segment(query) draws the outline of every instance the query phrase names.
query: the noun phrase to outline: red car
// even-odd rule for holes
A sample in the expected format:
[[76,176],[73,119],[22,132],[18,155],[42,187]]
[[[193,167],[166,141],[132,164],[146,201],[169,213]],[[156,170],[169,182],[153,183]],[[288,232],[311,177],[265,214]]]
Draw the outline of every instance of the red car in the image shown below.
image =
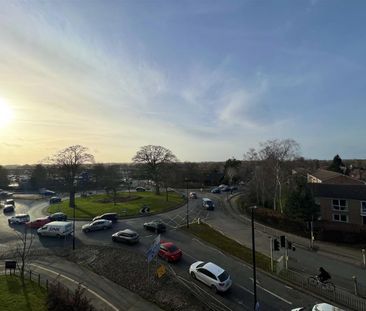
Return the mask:
[[170,242],[161,242],[160,247],[159,253],[158,254],[159,256],[167,261],[171,262],[175,262],[180,260],[182,256],[182,252],[174,243]]
[[51,221],[49,217],[45,217],[43,218],[37,218],[36,220],[25,223],[28,228],[39,228],[48,223]]

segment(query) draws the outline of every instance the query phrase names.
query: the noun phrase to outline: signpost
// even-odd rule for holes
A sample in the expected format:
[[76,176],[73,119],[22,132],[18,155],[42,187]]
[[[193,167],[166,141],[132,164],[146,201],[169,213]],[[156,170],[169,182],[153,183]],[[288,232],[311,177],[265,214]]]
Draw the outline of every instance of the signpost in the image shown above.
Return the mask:
[[149,276],[149,267],[150,263],[157,255],[159,251],[160,247],[160,233],[154,240],[148,251],[146,253],[148,265],[148,280],[150,279]]

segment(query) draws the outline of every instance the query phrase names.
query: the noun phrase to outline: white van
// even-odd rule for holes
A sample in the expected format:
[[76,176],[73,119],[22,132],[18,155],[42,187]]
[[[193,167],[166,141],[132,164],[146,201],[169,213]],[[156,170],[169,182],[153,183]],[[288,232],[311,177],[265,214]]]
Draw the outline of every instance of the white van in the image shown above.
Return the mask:
[[202,205],[205,209],[210,210],[214,210],[214,206],[215,208],[213,201],[211,199],[207,198],[203,198],[202,201]]
[[72,224],[71,222],[59,221],[54,221],[49,223],[48,223],[42,227],[37,230],[38,235],[42,236],[46,236],[63,237],[69,235],[73,232]]

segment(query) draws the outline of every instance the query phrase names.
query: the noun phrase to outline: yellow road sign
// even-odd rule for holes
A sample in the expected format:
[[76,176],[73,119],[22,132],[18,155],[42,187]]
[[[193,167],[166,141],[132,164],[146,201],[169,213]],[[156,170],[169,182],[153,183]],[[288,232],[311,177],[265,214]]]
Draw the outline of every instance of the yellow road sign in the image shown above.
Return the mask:
[[164,265],[160,265],[157,269],[157,274],[158,278],[160,278],[166,274],[166,267]]

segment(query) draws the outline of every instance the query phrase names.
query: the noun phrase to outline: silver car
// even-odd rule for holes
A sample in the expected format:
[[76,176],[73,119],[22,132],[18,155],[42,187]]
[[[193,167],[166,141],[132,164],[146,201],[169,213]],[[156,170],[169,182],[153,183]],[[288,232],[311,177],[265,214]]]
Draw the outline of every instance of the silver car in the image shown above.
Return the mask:
[[195,279],[199,280],[209,286],[213,291],[218,292],[216,291],[224,292],[228,290],[232,285],[232,281],[229,274],[224,270],[220,267],[215,264],[210,262],[206,263],[202,261],[197,261],[190,266],[189,271],[190,275]]
[[99,219],[101,220],[96,220],[88,224],[83,225],[82,227],[82,231],[87,232],[101,230],[105,230],[112,227],[112,221],[103,219]]
[[112,240],[116,242],[120,242],[132,244],[137,243],[139,240],[139,235],[138,233],[134,231],[129,229],[124,229],[126,230],[119,231],[113,234],[112,236]]
[[9,225],[16,224],[24,224],[30,221],[30,216],[27,214],[17,214],[17,215],[10,217],[8,220]]

